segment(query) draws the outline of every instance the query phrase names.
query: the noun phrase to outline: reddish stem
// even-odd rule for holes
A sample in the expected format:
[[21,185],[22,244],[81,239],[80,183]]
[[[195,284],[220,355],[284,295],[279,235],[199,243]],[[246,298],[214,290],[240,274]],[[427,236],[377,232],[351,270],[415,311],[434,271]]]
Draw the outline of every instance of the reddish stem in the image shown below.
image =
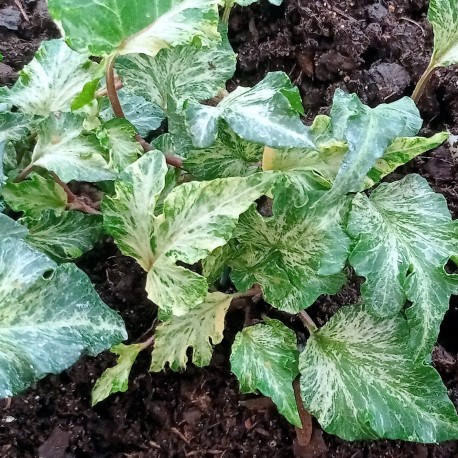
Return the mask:
[[299,416],[301,420],[302,428],[295,427],[296,431],[299,445],[304,447],[309,445],[311,440],[313,428],[312,422],[312,418],[309,412],[305,408],[301,397],[300,388],[299,377],[293,381],[293,386],[295,398],[298,410]]
[[23,169],[15,179],[14,181],[15,183],[19,183],[23,181],[33,170],[34,169],[34,165],[33,164],[29,164],[28,166]]

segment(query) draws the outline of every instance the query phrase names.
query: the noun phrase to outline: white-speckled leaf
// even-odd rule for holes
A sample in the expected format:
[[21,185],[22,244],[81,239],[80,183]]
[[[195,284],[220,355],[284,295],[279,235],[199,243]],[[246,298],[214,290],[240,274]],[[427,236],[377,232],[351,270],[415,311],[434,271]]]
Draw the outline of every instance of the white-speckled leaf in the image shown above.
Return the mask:
[[231,277],[238,289],[242,291],[248,289],[256,283],[261,286],[266,301],[281,310],[291,313],[297,313],[311,305],[322,294],[335,294],[344,283],[346,278],[342,271],[348,255],[350,241],[338,223],[336,208],[313,209],[313,203],[317,201],[311,195],[309,201],[298,209],[288,197],[290,193],[286,190],[284,197],[278,194],[274,199],[282,199],[283,205],[274,205],[274,213],[272,217],[264,218],[253,208],[241,216],[234,235],[238,243],[235,247],[235,253],[229,263],[232,268]]
[[143,149],[139,142],[135,139],[136,131],[133,125],[125,119],[115,118],[105,123],[98,132],[97,136],[101,144],[109,153],[110,160],[109,167],[121,173],[125,168],[138,159],[143,153]]
[[447,396],[447,391],[435,369],[414,359],[409,342],[409,329],[404,319],[398,316],[390,318],[376,318],[359,306],[346,306],[337,312],[325,326],[310,336],[305,349],[299,359],[301,394],[306,409],[317,418],[322,428],[327,432],[349,441],[383,438],[431,443],[458,439],[458,417],[454,406]]
[[81,52],[87,52],[92,55],[101,56],[112,54],[121,54],[142,53],[154,57],[160,50],[168,47],[190,43],[194,40],[206,45],[218,38],[217,27],[219,19],[218,10],[219,0],[100,0],[96,1],[92,0],[48,0],[49,9],[53,18],[61,24],[67,41],[71,47]]
[[220,292],[209,293],[204,301],[185,315],[180,317],[170,316],[155,329],[155,340],[150,371],[159,372],[167,365],[174,371],[185,370],[188,360],[188,350],[192,347],[192,361],[195,366],[202,367],[209,365],[213,352],[213,346],[222,342],[226,313],[233,297]]
[[2,240],[0,250],[0,398],[9,397],[22,391],[34,382],[49,373],[59,373],[74,363],[84,352],[95,355],[126,338],[127,336],[124,325],[119,315],[107,307],[99,298],[87,276],[74,265],[58,266],[43,254],[30,247],[22,240],[7,238]]
[[183,165],[184,169],[188,171],[195,177],[200,180],[209,180],[220,178],[242,176],[247,176],[260,171],[260,164],[262,157],[264,148],[262,145],[244,140],[237,135],[226,126],[221,126],[218,133],[218,137],[215,143],[207,148],[191,148],[185,152],[185,159]]
[[435,67],[439,66],[446,67],[458,63],[458,6],[455,0],[431,0],[429,4],[428,19],[433,26],[434,36],[434,51],[432,57],[432,65]]
[[6,238],[12,238],[25,239],[28,233],[27,229],[16,221],[4,214],[0,213],[0,241]]
[[402,180],[387,184],[383,183],[367,197],[363,194],[356,195],[353,202],[348,224],[348,231],[357,242],[349,261],[358,274],[367,278],[362,288],[362,293],[369,311],[379,316],[392,316],[401,310],[407,298],[412,304],[407,310],[408,323],[411,329],[411,342],[416,356],[428,358],[438,335],[440,325],[448,308],[451,294],[458,291],[458,277],[446,274],[443,268],[449,258],[458,254],[458,225],[453,222],[444,197],[431,189],[425,179],[417,175],[409,175]]
[[220,102],[217,107],[202,106],[194,102],[189,102],[186,109],[186,117],[195,146],[203,148],[209,146],[216,139],[218,120],[223,118],[237,134],[246,140],[277,148],[288,147],[313,147],[310,129],[301,122],[299,115],[302,109],[302,102],[297,88],[293,87],[291,82],[286,74],[282,72],[274,72],[268,74],[262,81],[252,88],[239,87]]
[[368,173],[364,183],[364,188],[368,189],[402,165],[408,162],[419,155],[440,146],[450,135],[446,132],[442,132],[430,137],[402,137],[395,139],[391,145],[386,149],[382,157],[379,159]]
[[[235,2],[232,2],[232,0],[226,0],[228,4],[233,3],[235,3],[241,6],[248,6],[258,1],[259,0],[235,0]],[[281,5],[283,0],[269,0],[270,3],[277,6]]]
[[4,88],[0,90],[0,103],[7,103],[16,107],[23,113],[45,117],[54,112],[70,112],[72,101],[82,90],[85,84],[95,79],[98,69],[98,64],[90,61],[87,55],[74,52],[62,39],[43,42],[35,57],[20,73],[20,77],[11,90]]
[[347,94],[338,89],[335,94],[331,114],[334,138],[347,141],[349,149],[343,160],[342,165],[336,177],[330,197],[339,197],[349,192],[356,192],[361,190],[366,175],[384,153],[387,147],[398,137],[407,137],[416,135],[422,125],[422,121],[414,102],[408,97],[389,104],[382,104],[373,109],[363,105],[355,94]]
[[78,258],[91,249],[97,241],[101,239],[102,235],[102,218],[98,215],[90,215],[73,211],[65,212],[60,215],[56,215],[55,211],[49,210],[36,217],[28,217],[22,218],[18,221],[29,229],[29,233],[26,239],[29,244],[48,255],[53,259],[59,262],[66,262],[74,260]]
[[298,412],[292,384],[299,373],[298,366],[298,353],[295,333],[279,321],[267,319],[265,323],[247,327],[237,334],[233,345],[230,359],[232,372],[238,377],[241,393],[255,393],[259,391],[264,395],[270,397],[277,407],[280,413],[285,416],[288,421],[298,427],[302,427]]
[[59,214],[65,211],[67,204],[67,196],[64,190],[53,180],[34,173],[26,180],[19,183],[9,182],[5,185],[2,191],[2,195],[7,205],[16,212],[22,212],[27,216],[39,216],[43,211],[51,209]]
[[119,392],[126,392],[128,388],[129,377],[131,369],[139,353],[142,349],[142,344],[137,344],[125,345],[121,343],[111,348],[111,352],[118,355],[116,366],[106,369],[104,372],[96,382],[92,391],[92,406],[104,400],[112,394]]
[[173,97],[176,102],[175,110],[181,111],[184,101],[189,98],[198,101],[203,101],[214,97],[225,88],[226,82],[234,75],[236,63],[236,56],[227,38],[227,30],[222,29],[221,33],[223,37],[222,41],[207,48],[193,45],[181,46],[162,50],[153,58],[144,54],[139,54],[128,56],[118,59],[116,69],[127,89],[139,94],[163,109],[166,113],[170,112],[169,97]]
[[36,120],[33,116],[22,113],[12,112],[4,112],[0,114],[0,142],[9,141],[19,141],[25,137],[29,133],[31,128],[33,127]]
[[114,170],[110,168],[103,155],[103,149],[95,135],[83,133],[83,118],[70,113],[52,114],[38,126],[38,139],[32,155],[32,164],[44,168],[57,174],[62,181],[67,182],[72,180],[94,182],[108,180],[113,180],[116,176]]
[[158,151],[151,151],[143,156],[124,171],[115,183],[116,194],[114,197],[106,196],[102,202],[102,211],[104,219],[104,229],[113,237],[124,255],[133,257],[148,272],[156,259],[153,253],[154,247],[152,240],[155,224],[154,210],[160,194],[164,187],[167,170],[164,156]]

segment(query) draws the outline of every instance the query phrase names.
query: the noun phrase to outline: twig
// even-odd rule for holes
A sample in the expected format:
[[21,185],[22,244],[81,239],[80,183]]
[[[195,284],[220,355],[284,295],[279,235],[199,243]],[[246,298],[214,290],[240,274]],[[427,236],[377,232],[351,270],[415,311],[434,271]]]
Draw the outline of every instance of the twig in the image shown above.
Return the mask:
[[298,315],[304,325],[311,334],[317,331],[318,329],[317,325],[314,322],[310,316],[305,311],[301,311]]
[[176,428],[175,427],[171,427],[170,430],[183,440],[187,445],[190,445],[190,441]]
[[20,12],[26,22],[30,22],[30,20],[27,13],[26,12],[21,2],[21,0],[14,0],[14,1]]
[[400,17],[400,19],[411,23],[417,26],[422,32],[423,36],[426,36],[426,32],[424,28],[417,22],[409,18],[405,17]]
[[301,396],[300,389],[299,376],[293,382],[293,386],[295,398],[298,410],[299,416],[301,420],[302,428],[295,427],[299,445],[304,447],[310,445],[313,430],[312,419],[311,415],[305,408]]
[[[95,93],[95,97],[100,98],[108,95],[108,91],[106,87],[101,89],[100,89]],[[123,84],[119,77],[115,77],[115,86],[117,91],[123,88]]]

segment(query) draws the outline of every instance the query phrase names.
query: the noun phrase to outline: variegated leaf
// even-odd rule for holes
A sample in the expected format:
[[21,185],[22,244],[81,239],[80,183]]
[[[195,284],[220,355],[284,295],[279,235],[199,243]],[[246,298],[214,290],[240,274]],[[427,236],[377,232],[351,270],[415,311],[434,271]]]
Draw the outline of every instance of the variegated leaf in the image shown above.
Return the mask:
[[98,71],[98,65],[90,61],[86,55],[75,52],[67,46],[62,39],[43,42],[34,59],[21,71],[19,79],[10,91],[6,88],[0,89],[0,102],[8,103],[16,107],[24,113],[32,115],[47,116],[51,113],[60,112],[70,112],[73,99],[80,93],[87,82],[94,80],[95,76]]
[[142,344],[137,344],[125,345],[121,343],[111,348],[111,352],[118,355],[116,366],[106,369],[104,372],[94,385],[92,392],[92,406],[104,400],[112,394],[119,392],[126,392],[128,388],[129,377],[131,369],[138,355],[142,349]]
[[418,110],[412,100],[406,97],[390,104],[382,104],[373,109],[363,105],[355,94],[349,95],[338,89],[334,96],[331,116],[335,138],[347,141],[349,149],[343,160],[342,165],[337,175],[329,199],[339,197],[347,193],[360,191],[363,185],[364,178],[394,139],[398,137],[407,137],[417,135],[422,123]]
[[99,298],[87,276],[74,265],[57,266],[43,254],[31,248],[22,240],[4,238],[0,246],[0,398],[9,397],[22,391],[34,382],[49,373],[59,373],[75,362],[83,352],[95,355],[127,337],[124,325],[118,314],[108,308]]
[[0,213],[0,242],[6,238],[12,238],[23,239],[27,236],[28,232],[27,228],[26,228],[14,220],[4,214]]
[[213,346],[222,342],[226,313],[233,297],[220,292],[209,293],[204,301],[185,315],[180,317],[170,316],[158,326],[155,332],[155,340],[150,371],[158,372],[164,369],[167,363],[173,371],[185,370],[188,360],[188,350],[192,347],[192,361],[194,365],[201,367],[209,365],[212,356]]
[[132,124],[125,119],[115,118],[105,123],[96,135],[100,141],[102,146],[109,152],[110,162],[109,160],[109,167],[121,173],[127,166],[136,161],[143,152],[143,149],[138,141],[135,139],[136,131]]
[[22,218],[18,221],[29,229],[29,233],[26,239],[30,245],[47,254],[53,259],[57,261],[64,262],[75,260],[91,249],[97,241],[99,241],[102,235],[102,218],[98,215],[90,215],[77,212],[65,212],[58,216],[54,211],[48,210],[39,216]]
[[428,19],[432,25],[434,32],[434,50],[431,61],[431,66],[436,67],[440,66],[445,67],[458,63],[458,6],[455,0],[431,0],[429,4]]
[[44,168],[57,174],[62,181],[67,182],[73,180],[94,182],[115,179],[115,172],[109,166],[103,155],[103,149],[94,134],[83,134],[83,118],[70,113],[52,114],[38,126],[38,139],[32,155],[32,165]]
[[188,104],[186,110],[186,116],[195,146],[203,148],[210,146],[216,139],[218,130],[219,119],[224,119],[237,135],[246,140],[277,148],[288,147],[313,147],[310,129],[301,122],[299,115],[302,109],[302,102],[297,88],[293,87],[287,75],[282,72],[274,72],[268,74],[262,81],[252,88],[239,87],[219,103],[217,107],[199,105],[191,100]]
[[279,411],[290,423],[301,428],[301,423],[298,412],[292,383],[299,373],[298,366],[298,353],[295,333],[277,320],[266,319],[265,323],[247,327],[237,334],[233,345],[230,359],[232,372],[236,375],[240,383],[240,389],[242,393],[255,393],[259,391],[264,395],[270,397],[277,407]]
[[326,325],[310,336],[305,349],[299,359],[301,394],[306,409],[315,416],[324,430],[349,441],[383,438],[431,443],[458,439],[458,417],[454,406],[447,396],[447,391],[435,369],[431,366],[415,360],[409,342],[409,329],[404,319],[398,316],[387,318],[375,317],[359,306],[346,306],[340,310]]
[[348,255],[349,240],[338,223],[336,208],[312,208],[317,199],[310,195],[310,200],[300,208],[296,207],[292,202],[288,202],[289,192],[285,191],[285,198],[278,195],[274,199],[282,199],[282,205],[274,205],[274,213],[272,217],[264,218],[253,208],[241,216],[234,235],[238,243],[235,247],[235,252],[229,264],[232,268],[231,277],[239,291],[248,290],[255,282],[261,286],[266,301],[281,310],[291,313],[297,313],[311,305],[322,294],[335,294],[344,283],[346,278],[342,271]]
[[368,198],[363,194],[356,195],[353,202],[348,224],[348,231],[357,242],[349,261],[359,275],[367,278],[361,290],[369,311],[379,316],[392,316],[402,309],[407,298],[412,304],[407,310],[408,323],[411,329],[411,344],[416,357],[428,357],[436,340],[441,322],[448,307],[450,295],[458,290],[458,277],[446,274],[443,267],[450,257],[458,254],[458,225],[453,222],[444,197],[431,189],[425,179],[417,175],[409,175],[400,181],[388,184],[382,183]]
[[402,137],[395,139],[391,145],[386,149],[382,157],[374,165],[367,175],[364,184],[365,189],[372,187],[376,183],[402,165],[408,162],[419,155],[440,146],[450,135],[446,132],[442,132],[430,137]]
[[206,45],[219,38],[217,27],[219,19],[218,10],[219,0],[100,0],[96,2],[92,0],[48,0],[49,9],[53,18],[61,24],[67,41],[75,50],[97,56],[106,56],[112,54],[121,54],[142,53],[154,57],[160,50],[168,47],[190,43],[194,40]]
[[67,202],[67,196],[63,188],[50,178],[45,177],[34,173],[26,180],[19,183],[9,182],[5,185],[2,191],[2,195],[5,201],[10,208],[17,212],[22,212],[27,216],[39,216],[43,211],[51,209],[59,214],[66,210]]
[[149,271],[155,261],[155,257],[153,253],[154,247],[152,240],[155,224],[154,212],[157,200],[164,187],[167,170],[164,156],[158,151],[151,151],[128,167],[120,176],[119,180],[115,182],[116,195],[114,197],[106,196],[102,202],[102,210],[105,230],[113,237],[123,253],[136,259],[145,271]]
[[191,148],[185,152],[184,169],[188,171],[195,177],[201,180],[209,180],[220,178],[242,176],[247,176],[260,171],[260,164],[262,157],[264,146],[244,140],[234,133],[227,126],[223,126],[219,129],[217,141],[208,148]]
[[211,47],[205,48],[194,45],[180,46],[162,50],[153,58],[144,54],[131,55],[118,59],[116,67],[125,87],[134,92],[143,96],[149,101],[162,108],[167,113],[171,114],[168,100],[171,96],[176,102],[176,106],[172,110],[181,111],[185,100],[189,98],[198,101],[202,101],[213,98],[225,88],[226,82],[234,75],[236,63],[236,56],[227,38],[227,29],[221,29],[222,41],[213,43]]
[[34,125],[36,121],[34,117],[23,113],[11,112],[0,113],[0,142],[13,141],[19,141],[26,136]]

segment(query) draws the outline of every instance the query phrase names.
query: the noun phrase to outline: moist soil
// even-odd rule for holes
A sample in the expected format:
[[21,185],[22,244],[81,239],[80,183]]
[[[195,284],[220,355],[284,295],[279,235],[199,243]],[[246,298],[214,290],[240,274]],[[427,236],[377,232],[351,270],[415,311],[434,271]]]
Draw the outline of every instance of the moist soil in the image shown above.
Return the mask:
[[[148,354],[141,355],[134,367],[128,392],[112,396],[94,408],[90,408],[90,393],[95,380],[115,361],[111,354],[83,358],[70,369],[57,376],[49,376],[20,396],[0,406],[0,457],[82,458],[91,457],[318,457],[360,458],[365,457],[458,457],[458,441],[430,446],[399,441],[347,442],[326,434],[315,423],[311,445],[303,449],[295,443],[295,431],[265,398],[239,395],[237,382],[229,370],[228,357],[232,340],[246,318],[239,309],[228,313],[225,340],[217,347],[210,367],[201,369],[190,365],[186,373],[148,373]],[[372,106],[410,95],[429,59],[432,47],[431,29],[426,20],[428,0],[285,0],[281,8],[262,2],[249,8],[237,8],[230,19],[230,39],[239,56],[238,71],[229,86],[256,84],[268,71],[284,70],[300,88],[308,120],[320,113],[327,113],[336,87],[357,93],[364,102]],[[145,275],[133,260],[121,256],[112,242],[108,239],[79,261],[79,265],[90,277],[104,301],[119,312],[126,321],[131,342],[147,336],[156,311],[144,294]],[[44,0],[0,0],[0,51],[5,57],[0,66],[0,84],[12,84],[23,65],[29,61],[42,40],[58,36],[58,32],[48,17]],[[446,129],[458,134],[458,72],[456,68],[437,71],[419,104],[425,122],[424,135]],[[394,180],[413,172],[423,175],[437,191],[444,194],[454,217],[458,218],[457,155],[447,145],[416,159],[387,179]],[[432,360],[448,388],[451,399],[458,407],[458,300],[453,296]],[[349,284],[336,296],[320,298],[309,313],[321,325],[341,306],[358,300],[360,280],[350,274]],[[19,11],[18,2],[22,5],[26,16]]]

